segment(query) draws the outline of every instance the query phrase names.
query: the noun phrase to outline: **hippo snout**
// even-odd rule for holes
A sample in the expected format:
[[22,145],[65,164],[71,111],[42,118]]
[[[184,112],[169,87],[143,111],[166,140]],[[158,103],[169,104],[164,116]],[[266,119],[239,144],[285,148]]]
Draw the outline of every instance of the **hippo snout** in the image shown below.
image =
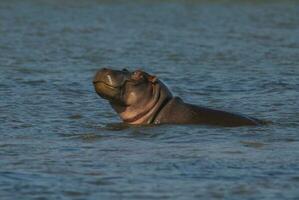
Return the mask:
[[129,72],[127,71],[121,70],[123,71],[118,70],[114,70],[105,68],[103,68],[96,72],[96,73],[93,80],[93,84],[97,84],[97,83],[101,82],[112,87],[119,87],[123,85],[125,81],[129,79]]
[[101,68],[103,69],[98,70],[95,75],[93,79],[93,84],[95,84],[99,82],[107,82],[107,80],[106,80],[110,70],[105,68]]

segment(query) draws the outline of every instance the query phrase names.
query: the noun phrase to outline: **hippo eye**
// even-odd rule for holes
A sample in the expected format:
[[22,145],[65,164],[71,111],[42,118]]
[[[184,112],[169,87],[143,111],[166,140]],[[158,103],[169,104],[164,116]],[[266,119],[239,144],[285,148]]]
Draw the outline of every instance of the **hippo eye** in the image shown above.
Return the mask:
[[132,77],[133,80],[139,80],[143,78],[143,72],[139,70],[137,70],[133,72],[131,77]]
[[141,75],[140,71],[134,71],[133,74],[133,76],[137,77]]
[[122,71],[127,72],[129,71],[125,68],[123,68]]

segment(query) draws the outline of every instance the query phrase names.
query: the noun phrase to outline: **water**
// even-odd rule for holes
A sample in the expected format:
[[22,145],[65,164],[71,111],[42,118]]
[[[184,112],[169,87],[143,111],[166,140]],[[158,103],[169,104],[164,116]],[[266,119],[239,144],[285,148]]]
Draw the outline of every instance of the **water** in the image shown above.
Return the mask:
[[[299,4],[294,1],[188,1],[137,1],[75,1],[2,1],[0,7],[0,199],[222,199],[299,199],[299,102]],[[184,126],[168,125],[153,127],[127,127],[122,124],[107,102],[95,95],[91,81],[96,70],[104,66],[140,68],[156,75],[168,85],[174,93],[190,103],[237,112],[272,121],[271,125],[256,127],[228,128],[205,126]]]

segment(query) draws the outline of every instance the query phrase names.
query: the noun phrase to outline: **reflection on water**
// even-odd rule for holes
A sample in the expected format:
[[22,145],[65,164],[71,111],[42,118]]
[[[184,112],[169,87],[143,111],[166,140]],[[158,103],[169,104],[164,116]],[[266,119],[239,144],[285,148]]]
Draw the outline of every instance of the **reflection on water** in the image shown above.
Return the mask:
[[[291,1],[232,1],[227,3],[218,1],[211,3],[204,1],[144,1],[140,2],[80,1],[26,1],[0,1],[0,178],[0,199],[128,199],[207,199],[211,198],[242,199],[298,199],[299,174],[298,97],[299,29],[298,4]],[[265,126],[253,127],[228,128],[204,126],[128,126],[120,122],[110,105],[95,94],[91,81],[95,71],[102,66],[126,67],[130,69],[141,68],[156,75],[168,85],[175,94],[192,103],[246,114],[274,122]]]

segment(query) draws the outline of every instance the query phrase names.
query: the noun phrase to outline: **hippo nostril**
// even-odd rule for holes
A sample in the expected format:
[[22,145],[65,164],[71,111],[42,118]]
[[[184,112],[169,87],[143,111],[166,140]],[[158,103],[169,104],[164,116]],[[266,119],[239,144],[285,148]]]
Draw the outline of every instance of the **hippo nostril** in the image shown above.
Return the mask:
[[99,70],[99,71],[103,73],[111,73],[109,72],[114,71],[108,68],[105,67]]
[[103,72],[109,70],[108,68],[104,67],[102,68],[101,68],[97,71],[101,72],[99,71]]

